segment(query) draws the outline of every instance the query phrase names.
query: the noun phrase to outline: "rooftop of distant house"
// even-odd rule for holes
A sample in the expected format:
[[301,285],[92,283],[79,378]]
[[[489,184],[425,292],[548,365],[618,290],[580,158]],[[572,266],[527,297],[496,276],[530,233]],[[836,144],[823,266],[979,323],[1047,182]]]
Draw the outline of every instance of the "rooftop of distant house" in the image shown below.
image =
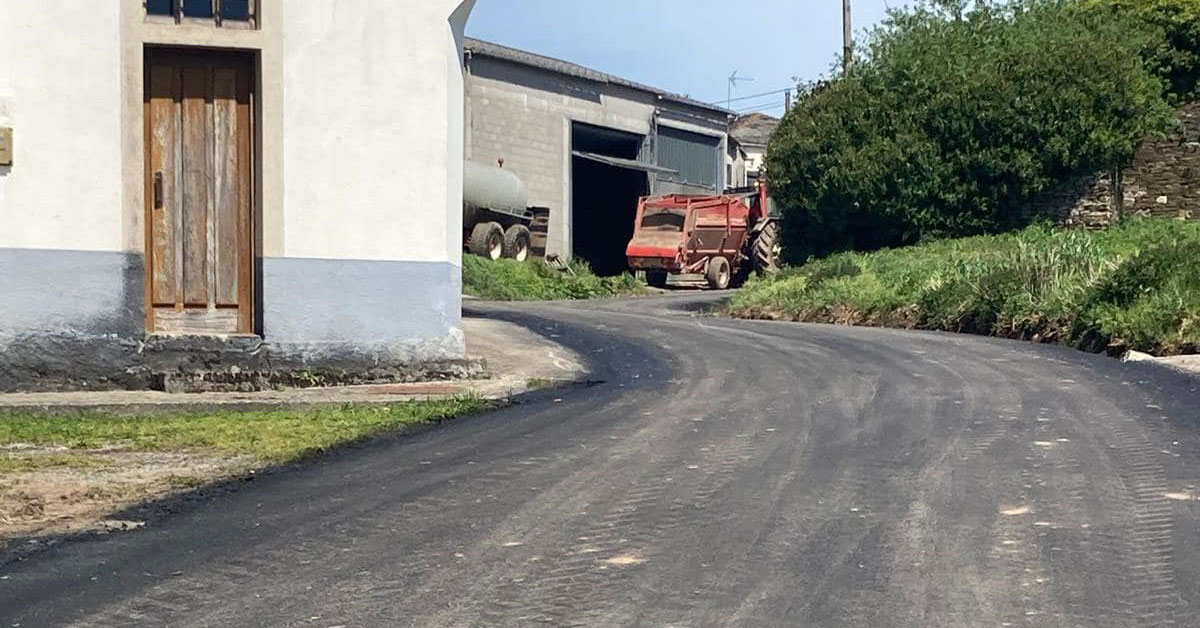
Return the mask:
[[781,123],[781,119],[762,113],[757,112],[740,116],[730,125],[730,136],[744,146],[767,146],[771,136]]
[[677,94],[596,70],[570,62],[513,48],[490,42],[467,37],[463,48],[468,54],[482,56],[533,67],[557,73],[600,83],[616,85],[652,94],[663,100],[701,108],[709,111],[732,116],[734,112],[717,105],[703,102],[684,95]]

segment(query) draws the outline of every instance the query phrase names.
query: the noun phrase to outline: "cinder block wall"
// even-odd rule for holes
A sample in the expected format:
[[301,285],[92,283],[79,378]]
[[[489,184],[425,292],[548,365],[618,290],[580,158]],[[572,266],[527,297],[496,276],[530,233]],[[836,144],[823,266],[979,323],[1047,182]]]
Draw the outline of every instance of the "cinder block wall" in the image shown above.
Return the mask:
[[469,60],[470,73],[467,78],[468,160],[495,166],[499,159],[504,159],[504,167],[516,173],[528,187],[530,206],[548,207],[552,211],[547,246],[549,254],[570,255],[571,215],[570,160],[572,120],[642,135],[649,135],[656,106],[652,97],[627,90],[619,98],[607,93],[597,84],[563,78],[550,73],[482,56],[475,56]]

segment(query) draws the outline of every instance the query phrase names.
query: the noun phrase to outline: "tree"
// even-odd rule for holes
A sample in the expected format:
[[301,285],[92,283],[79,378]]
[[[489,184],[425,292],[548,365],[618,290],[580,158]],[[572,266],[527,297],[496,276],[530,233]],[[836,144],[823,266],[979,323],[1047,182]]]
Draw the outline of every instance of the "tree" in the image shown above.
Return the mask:
[[766,167],[776,200],[786,209],[785,238],[792,261],[844,249],[870,249],[914,243],[927,238],[971,235],[1019,228],[1038,218],[1027,209],[1030,200],[1056,183],[1129,161],[1146,134],[1168,130],[1174,119],[1161,81],[1148,67],[1141,54],[1162,39],[1159,29],[1134,22],[1124,11],[1083,11],[1077,2],[1034,0],[1003,2],[941,0],[894,12],[871,36],[855,71],[804,97],[786,117],[773,138]]
[[1150,69],[1166,80],[1173,100],[1180,101],[1195,98],[1200,92],[1200,0],[1087,0],[1084,5],[1085,10],[1114,14],[1128,21],[1159,29],[1161,36],[1151,39],[1142,53]]

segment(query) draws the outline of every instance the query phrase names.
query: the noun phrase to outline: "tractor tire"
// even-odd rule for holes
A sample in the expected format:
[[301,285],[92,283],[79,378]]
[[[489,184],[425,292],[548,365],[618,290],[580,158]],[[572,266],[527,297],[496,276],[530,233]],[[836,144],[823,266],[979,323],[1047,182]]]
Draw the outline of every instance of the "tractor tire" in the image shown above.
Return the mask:
[[668,273],[661,271],[650,270],[645,272],[645,278],[648,285],[655,288],[663,289],[667,287],[668,277]]
[[770,221],[759,233],[752,244],[751,252],[754,268],[760,275],[770,275],[778,273],[781,269],[782,261],[781,229],[778,221]]
[[496,261],[500,259],[504,252],[504,232],[500,224],[495,222],[477,223],[473,228],[469,243],[469,251],[473,254]]
[[504,234],[503,243],[503,256],[521,262],[527,261],[531,253],[532,243],[532,235],[530,229],[523,225],[512,225]]
[[729,288],[732,281],[732,277],[730,265],[726,258],[718,256],[713,258],[709,261],[707,273],[707,279],[711,288],[718,290],[725,290]]

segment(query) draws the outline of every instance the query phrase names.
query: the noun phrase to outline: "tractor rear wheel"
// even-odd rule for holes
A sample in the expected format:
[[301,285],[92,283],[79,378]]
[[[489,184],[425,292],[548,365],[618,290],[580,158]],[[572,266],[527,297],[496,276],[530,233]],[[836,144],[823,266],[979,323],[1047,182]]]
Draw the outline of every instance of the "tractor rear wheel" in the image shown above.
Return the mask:
[[477,223],[473,228],[469,243],[469,251],[476,255],[496,261],[502,257],[504,250],[504,232],[500,224],[495,222]]
[[754,240],[752,247],[752,254],[754,269],[761,275],[771,275],[779,272],[781,268],[782,246],[780,224],[776,221],[769,221]]
[[714,257],[709,261],[707,273],[707,279],[709,284],[713,289],[724,290],[729,288],[732,280],[730,264],[725,257]]
[[503,251],[504,257],[510,258],[522,262],[526,261],[529,257],[532,243],[532,236],[528,227],[519,224],[511,226],[504,234]]

